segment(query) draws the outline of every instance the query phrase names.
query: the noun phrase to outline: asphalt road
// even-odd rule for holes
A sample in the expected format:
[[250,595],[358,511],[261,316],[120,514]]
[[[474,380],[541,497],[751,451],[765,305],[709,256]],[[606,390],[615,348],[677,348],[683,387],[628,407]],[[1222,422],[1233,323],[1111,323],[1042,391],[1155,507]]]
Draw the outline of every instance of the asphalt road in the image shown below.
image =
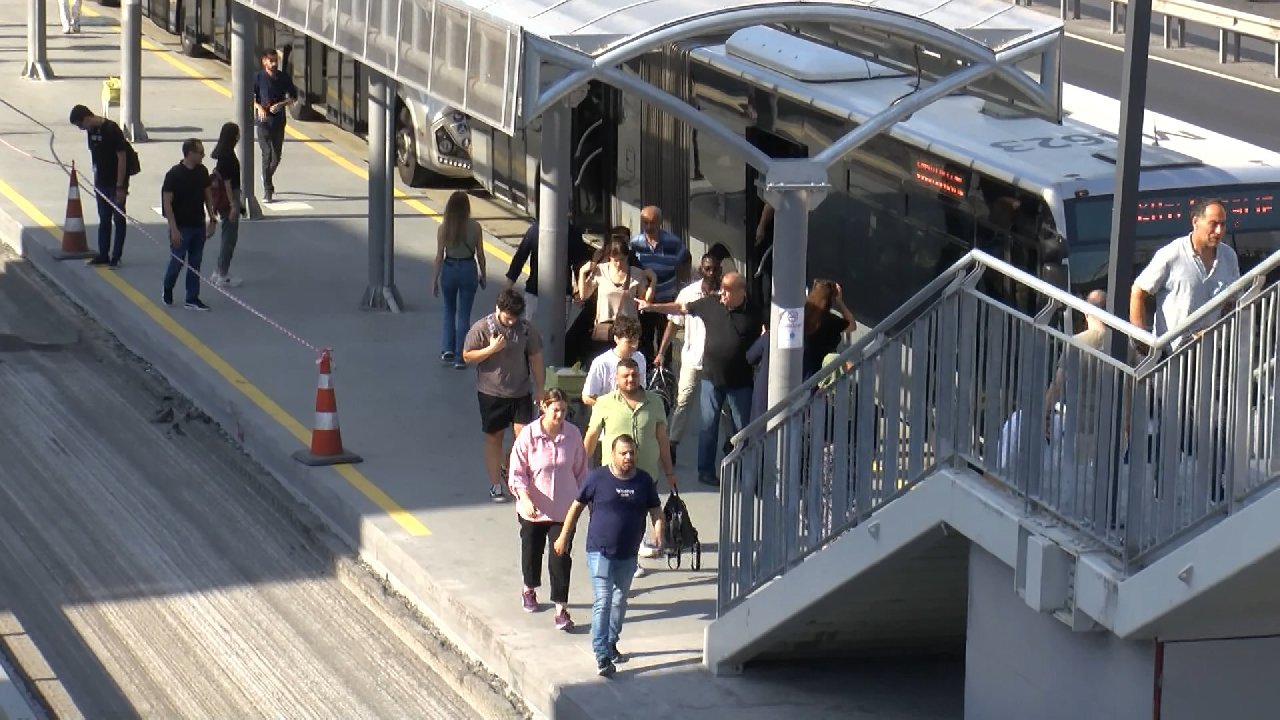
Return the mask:
[[187,410],[165,385],[56,295],[26,266],[0,254],[0,618],[25,630],[48,664],[48,671],[25,669],[34,685],[56,679],[66,691],[43,694],[53,715],[63,718],[437,718],[453,720],[483,716],[460,698],[436,671],[422,644],[350,576],[353,563],[334,556],[297,516],[282,491],[199,414]]
[[[1152,60],[1149,65],[1147,102],[1150,109],[1271,150],[1280,150],[1280,123],[1275,122],[1280,115],[1280,94]],[[1062,72],[1064,81],[1114,98],[1120,97],[1122,52],[1068,37],[1063,45]],[[1106,41],[1116,45],[1123,45],[1123,36],[1113,36]],[[1233,69],[1229,64],[1221,69],[1225,73]],[[1153,39],[1152,48],[1159,47],[1159,42]]]

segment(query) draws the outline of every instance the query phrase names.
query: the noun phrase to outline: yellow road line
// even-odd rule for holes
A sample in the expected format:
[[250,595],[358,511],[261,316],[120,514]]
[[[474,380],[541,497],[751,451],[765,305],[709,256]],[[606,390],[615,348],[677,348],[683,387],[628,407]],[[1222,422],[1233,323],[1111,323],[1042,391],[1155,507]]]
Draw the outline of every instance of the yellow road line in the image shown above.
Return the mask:
[[[307,447],[310,441],[310,431],[203,342],[116,273],[100,267],[98,275],[212,368],[228,382]],[[414,536],[430,535],[429,529],[411,513],[404,509],[374,483],[349,464],[334,467],[345,480],[396,521],[405,531]],[[29,218],[58,242],[56,231],[58,226],[32,203],[1,179],[0,192],[22,210]]]

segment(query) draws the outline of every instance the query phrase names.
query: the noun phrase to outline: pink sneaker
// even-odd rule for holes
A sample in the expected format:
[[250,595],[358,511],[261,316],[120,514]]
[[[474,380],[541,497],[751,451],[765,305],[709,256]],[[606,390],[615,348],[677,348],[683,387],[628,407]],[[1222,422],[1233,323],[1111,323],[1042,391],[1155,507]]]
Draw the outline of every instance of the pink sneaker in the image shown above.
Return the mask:
[[574,628],[574,624],[566,608],[555,613],[554,620],[556,628],[559,630],[567,632]]
[[522,607],[525,612],[531,613],[536,612],[539,608],[535,590],[531,589],[522,590]]

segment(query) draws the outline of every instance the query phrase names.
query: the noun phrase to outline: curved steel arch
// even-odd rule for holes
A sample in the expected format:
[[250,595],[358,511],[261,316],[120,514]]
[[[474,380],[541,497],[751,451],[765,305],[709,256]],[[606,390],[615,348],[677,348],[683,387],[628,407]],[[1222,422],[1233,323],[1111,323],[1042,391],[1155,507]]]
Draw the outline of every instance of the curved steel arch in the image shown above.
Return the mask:
[[[1061,28],[1025,40],[1011,47],[995,50],[973,39],[924,19],[881,7],[835,3],[798,2],[793,0],[760,7],[735,8],[674,20],[647,32],[631,36],[598,56],[573,51],[549,37],[525,34],[525,81],[522,94],[522,117],[526,123],[585,83],[604,78],[604,70],[617,67],[628,61],[667,44],[709,34],[737,30],[753,25],[788,22],[830,23],[836,25],[853,25],[878,30],[954,54],[976,65],[988,65],[1035,105],[1044,105],[1050,101],[1043,89],[1023,73],[1012,67],[1013,63],[1042,49],[1061,38]],[[545,57],[567,68],[571,71],[544,90],[539,87],[539,62]],[[666,108],[670,106],[664,101],[657,103]]]

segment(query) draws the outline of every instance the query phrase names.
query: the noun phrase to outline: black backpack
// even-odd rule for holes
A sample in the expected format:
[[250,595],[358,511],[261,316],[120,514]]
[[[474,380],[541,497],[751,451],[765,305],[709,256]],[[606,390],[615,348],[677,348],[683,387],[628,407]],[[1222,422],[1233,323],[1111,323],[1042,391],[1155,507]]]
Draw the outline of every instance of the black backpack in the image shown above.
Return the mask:
[[696,571],[701,569],[701,548],[698,533],[691,520],[686,505],[673,488],[664,506],[664,518],[665,524],[663,541],[667,554],[668,568],[680,569],[682,553],[687,551],[692,553],[691,569]]

